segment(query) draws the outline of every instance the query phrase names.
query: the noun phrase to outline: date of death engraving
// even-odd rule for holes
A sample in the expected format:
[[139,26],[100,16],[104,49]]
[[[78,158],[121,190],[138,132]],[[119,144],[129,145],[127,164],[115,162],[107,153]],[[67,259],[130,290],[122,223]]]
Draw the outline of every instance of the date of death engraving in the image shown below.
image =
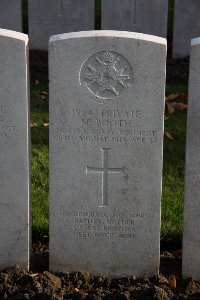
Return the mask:
[[[112,143],[125,144],[129,143],[136,144],[156,144],[159,140],[157,130],[147,128],[137,129],[143,126],[142,118],[143,120],[143,112],[136,108],[127,110],[113,109],[109,109],[81,110],[77,108],[72,108],[67,114],[66,118],[67,122],[66,126],[57,127],[55,133],[55,140],[62,142],[85,143],[90,143],[94,144],[99,143]],[[162,137],[162,131],[159,136]]]

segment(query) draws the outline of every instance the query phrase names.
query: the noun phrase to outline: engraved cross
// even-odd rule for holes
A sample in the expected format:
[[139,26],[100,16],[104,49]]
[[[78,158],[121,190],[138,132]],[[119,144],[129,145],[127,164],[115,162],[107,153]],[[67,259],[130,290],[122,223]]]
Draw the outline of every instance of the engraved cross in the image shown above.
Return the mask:
[[120,168],[109,168],[108,165],[108,153],[110,149],[111,148],[102,148],[102,167],[86,167],[86,174],[91,173],[98,173],[102,174],[102,205],[98,206],[100,207],[104,207],[108,205],[108,177],[109,173],[120,173],[124,174],[124,167]]

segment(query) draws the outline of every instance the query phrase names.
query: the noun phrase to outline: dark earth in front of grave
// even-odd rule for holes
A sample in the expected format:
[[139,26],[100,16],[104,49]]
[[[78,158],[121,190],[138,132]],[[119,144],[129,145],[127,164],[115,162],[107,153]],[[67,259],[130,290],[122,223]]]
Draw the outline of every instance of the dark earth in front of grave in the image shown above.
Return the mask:
[[[160,275],[149,278],[145,277],[140,279],[136,279],[132,276],[121,278],[113,278],[102,276],[96,276],[86,273],[65,273],[53,274],[48,271],[48,244],[47,237],[43,238],[34,234],[33,248],[30,272],[27,271],[17,266],[6,270],[0,273],[0,299],[13,299],[17,300],[30,299],[38,300],[43,299],[61,300],[68,299],[96,299],[121,300],[119,299],[148,300],[156,299],[158,300],[177,299],[200,300],[200,283],[187,279],[182,279],[181,274],[181,242],[176,240],[174,241],[162,241],[161,246],[161,258]],[[35,85],[37,81],[42,86],[47,86],[48,80],[48,57],[46,52],[36,51],[31,51],[30,56],[31,86]],[[187,85],[188,81],[188,59],[179,60],[167,59],[167,84],[174,84]]]
[[93,274],[77,272],[75,273],[66,273],[62,272],[57,274],[50,273],[48,270],[48,245],[41,242],[37,242],[33,244],[33,253],[30,273],[18,266],[5,270],[0,273],[0,299],[5,299],[22,300],[29,299],[42,300],[50,299],[54,300],[75,299],[99,299],[118,300],[116,299],[150,300],[154,299],[161,300],[167,300],[186,299],[195,300],[200,299],[200,283],[187,279],[181,279],[181,250],[161,251],[161,262],[160,275],[151,277],[144,277],[140,279],[136,279],[131,275],[127,277],[117,278],[112,278],[104,276],[94,276]]

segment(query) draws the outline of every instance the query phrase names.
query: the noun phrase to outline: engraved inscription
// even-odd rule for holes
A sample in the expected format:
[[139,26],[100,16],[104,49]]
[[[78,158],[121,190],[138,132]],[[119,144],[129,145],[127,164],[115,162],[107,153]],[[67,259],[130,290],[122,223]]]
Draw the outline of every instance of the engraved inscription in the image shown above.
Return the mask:
[[145,114],[140,110],[134,107],[128,110],[120,109],[103,109],[83,110],[79,108],[72,108],[68,112],[66,109],[66,118],[67,122],[60,127],[57,127],[55,133],[55,139],[60,142],[89,143],[98,143],[105,142],[103,143],[134,144],[141,145],[145,144],[152,145],[158,143],[159,141],[158,131],[151,128],[141,128],[141,120],[145,118]]
[[133,73],[132,68],[129,62],[124,57],[117,53],[110,51],[103,51],[95,54],[89,57],[83,64],[80,71],[80,83],[82,88],[89,97],[96,101],[100,103],[107,103],[114,99],[119,98],[131,88],[133,84]]
[[0,105],[0,138],[7,138],[16,134],[17,130],[15,125],[11,124],[10,125],[10,121],[8,117],[9,116],[9,112],[10,108],[6,105]]
[[86,167],[86,174],[91,173],[98,173],[102,174],[102,204],[98,207],[103,207],[108,205],[108,174],[111,173],[120,173],[124,174],[124,167],[120,168],[112,168],[108,167],[108,153],[110,149],[108,148],[102,148],[102,161],[103,163],[102,168],[96,167]]
[[114,212],[112,213],[100,211],[67,211],[63,210],[65,211],[60,212],[60,216],[66,218],[67,224],[70,224],[71,228],[70,228],[73,238],[90,239],[124,239],[124,240],[137,238],[137,231],[142,225],[150,215],[145,213],[130,213],[125,211],[123,212]]

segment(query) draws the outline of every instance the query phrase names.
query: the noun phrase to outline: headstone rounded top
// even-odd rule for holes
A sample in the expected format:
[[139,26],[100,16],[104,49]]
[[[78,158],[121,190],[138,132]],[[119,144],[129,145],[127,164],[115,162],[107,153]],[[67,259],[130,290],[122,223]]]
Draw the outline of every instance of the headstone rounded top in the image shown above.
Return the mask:
[[28,35],[14,31],[5,29],[1,29],[0,27],[0,36],[4,36],[10,38],[21,40],[24,41],[27,45],[28,41]]
[[51,36],[50,39],[49,43],[57,42],[57,41],[61,40],[78,38],[89,37],[118,37],[134,39],[141,40],[167,45],[167,40],[164,38],[159,37],[151,35],[133,32],[124,31],[104,30],[96,30],[94,31],[87,31],[73,32],[56,35]]

